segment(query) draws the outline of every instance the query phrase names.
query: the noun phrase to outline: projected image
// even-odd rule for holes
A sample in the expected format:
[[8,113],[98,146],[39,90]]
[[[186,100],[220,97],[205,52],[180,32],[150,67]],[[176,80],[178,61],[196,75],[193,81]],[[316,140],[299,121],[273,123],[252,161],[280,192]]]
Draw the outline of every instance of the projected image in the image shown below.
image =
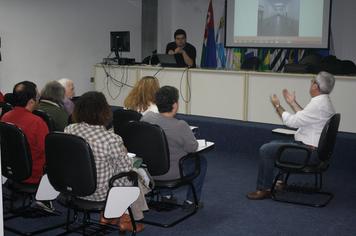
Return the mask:
[[258,23],[257,32],[258,36],[299,36],[299,20],[300,0],[259,0],[258,13]]

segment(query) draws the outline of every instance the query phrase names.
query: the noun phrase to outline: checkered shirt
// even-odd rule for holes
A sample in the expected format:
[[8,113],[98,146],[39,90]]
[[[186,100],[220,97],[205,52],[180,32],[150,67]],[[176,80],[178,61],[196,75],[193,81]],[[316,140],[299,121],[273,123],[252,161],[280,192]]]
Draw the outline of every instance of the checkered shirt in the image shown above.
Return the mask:
[[[97,174],[97,187],[95,192],[91,195],[83,198],[88,200],[97,201],[104,201],[106,197],[109,186],[109,179],[113,176],[121,172],[131,171],[133,159],[127,156],[127,151],[123,143],[122,138],[111,131],[106,130],[104,126],[92,125],[85,123],[77,123],[67,126],[64,132],[80,136],[88,142],[92,150],[94,156]],[[130,182],[126,178],[122,178],[116,181],[115,185],[118,186],[130,185]]]

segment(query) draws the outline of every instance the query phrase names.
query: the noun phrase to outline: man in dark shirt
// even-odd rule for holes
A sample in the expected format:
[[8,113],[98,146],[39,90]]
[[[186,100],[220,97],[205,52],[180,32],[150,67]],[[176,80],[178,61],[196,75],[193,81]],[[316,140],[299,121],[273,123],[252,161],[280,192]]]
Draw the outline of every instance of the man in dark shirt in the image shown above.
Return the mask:
[[174,35],[175,41],[173,42],[168,43],[166,49],[166,54],[176,55],[175,56],[178,65],[184,67],[196,67],[196,62],[195,64],[196,56],[196,50],[194,46],[186,42],[186,33],[183,29],[179,29],[175,31]]

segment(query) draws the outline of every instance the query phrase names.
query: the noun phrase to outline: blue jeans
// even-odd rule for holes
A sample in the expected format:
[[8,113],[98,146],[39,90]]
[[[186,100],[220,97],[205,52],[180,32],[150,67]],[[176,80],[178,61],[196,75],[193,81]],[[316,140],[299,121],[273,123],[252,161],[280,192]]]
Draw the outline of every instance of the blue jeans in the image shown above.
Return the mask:
[[[301,144],[291,140],[275,140],[261,146],[260,149],[260,158],[258,174],[257,181],[257,190],[263,190],[270,189],[273,183],[274,177],[274,169],[275,161],[277,157],[277,150],[282,146],[286,144]],[[296,150],[289,150],[287,154],[288,156],[288,161],[294,161],[298,162],[298,159],[301,160],[300,151]],[[315,151],[311,157],[311,163],[317,162],[317,157]]]
[[[203,185],[204,183],[207,170],[207,161],[205,157],[201,155],[196,156],[201,159],[200,160],[200,174],[193,180],[193,184],[195,188],[197,197],[197,200],[200,201]],[[194,172],[195,168],[195,160],[191,159],[188,159],[184,162],[183,167],[183,171],[186,175],[191,173]],[[186,196],[186,200],[188,200],[194,202],[193,192],[192,191],[190,187],[189,186]]]

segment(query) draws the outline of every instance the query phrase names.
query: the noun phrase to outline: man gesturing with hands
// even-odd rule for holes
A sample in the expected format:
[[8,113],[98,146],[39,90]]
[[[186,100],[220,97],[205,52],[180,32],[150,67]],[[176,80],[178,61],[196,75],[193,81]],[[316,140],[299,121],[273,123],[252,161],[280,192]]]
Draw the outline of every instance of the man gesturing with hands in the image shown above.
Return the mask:
[[281,118],[284,124],[289,127],[297,128],[297,130],[292,141],[277,141],[275,140],[261,146],[260,151],[260,159],[256,190],[257,191],[247,194],[247,198],[253,200],[258,200],[268,198],[272,195],[270,191],[274,176],[274,164],[279,147],[287,143],[295,143],[299,145],[302,144],[313,150],[317,148],[320,136],[323,128],[326,122],[335,112],[329,96],[334,86],[335,82],[334,76],[326,72],[320,72],[316,77],[311,80],[309,91],[311,98],[310,102],[303,109],[296,101],[295,92],[291,93],[285,88],[282,93],[287,103],[291,107],[296,114],[292,114],[286,111],[281,105],[278,97],[275,93],[271,97],[271,104],[275,107],[276,111]]

